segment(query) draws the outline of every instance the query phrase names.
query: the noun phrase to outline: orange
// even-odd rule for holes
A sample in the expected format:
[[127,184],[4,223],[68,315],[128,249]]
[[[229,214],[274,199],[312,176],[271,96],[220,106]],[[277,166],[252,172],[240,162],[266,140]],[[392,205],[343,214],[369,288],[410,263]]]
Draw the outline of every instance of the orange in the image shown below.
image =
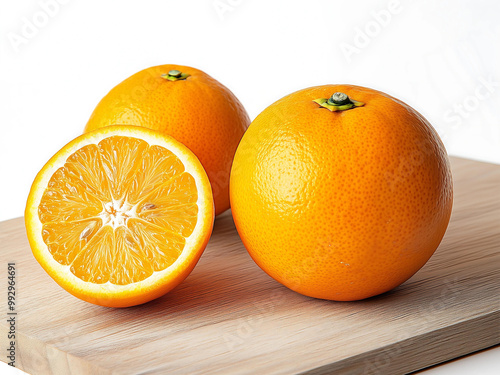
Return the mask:
[[243,243],[254,260],[265,272],[284,285],[304,295],[324,299],[344,301],[364,299],[387,291],[401,284],[421,268],[436,250],[446,230],[452,207],[452,179],[446,151],[435,130],[418,112],[402,102],[384,93],[366,88],[348,85],[326,85],[302,90],[280,99],[263,111],[253,122],[240,142],[233,164],[230,185],[231,206],[235,223]]
[[133,75],[113,88],[99,103],[92,114],[85,128],[85,132],[103,127],[117,124],[142,126],[172,136],[192,150],[199,159],[207,172],[212,187],[217,215],[229,208],[229,177],[232,161],[238,144],[250,122],[247,112],[231,91],[206,73],[191,67],[176,65],[160,65],[143,70]]
[[213,199],[208,178],[196,156],[188,149],[173,138],[143,128],[131,126],[115,126],[82,135],[65,146],[51,158],[38,174],[32,186],[26,206],[25,219],[28,238],[35,257],[49,275],[62,287],[77,297],[89,302],[105,306],[120,307],[141,304],[163,295],[184,280],[197,263],[211,235],[214,217]]

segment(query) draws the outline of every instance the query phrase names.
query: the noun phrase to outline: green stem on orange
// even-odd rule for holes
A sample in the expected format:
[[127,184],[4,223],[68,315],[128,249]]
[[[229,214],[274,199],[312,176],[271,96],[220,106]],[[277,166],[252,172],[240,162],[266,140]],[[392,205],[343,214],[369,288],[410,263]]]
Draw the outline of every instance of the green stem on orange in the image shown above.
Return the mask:
[[184,80],[191,75],[189,74],[180,72],[179,70],[171,70],[167,73],[169,74],[162,74],[161,77],[167,80],[171,81]]
[[335,92],[329,99],[321,98],[317,99],[313,101],[320,105],[320,106],[328,109],[333,112],[334,111],[342,111],[362,106],[366,103],[361,102],[351,99],[344,93],[340,92]]

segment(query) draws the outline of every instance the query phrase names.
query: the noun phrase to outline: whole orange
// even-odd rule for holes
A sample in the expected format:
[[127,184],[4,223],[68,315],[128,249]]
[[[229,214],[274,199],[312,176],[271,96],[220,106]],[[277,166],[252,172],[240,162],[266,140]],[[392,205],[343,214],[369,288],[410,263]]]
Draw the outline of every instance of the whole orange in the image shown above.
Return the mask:
[[250,121],[244,107],[231,91],[209,75],[192,67],[176,65],[160,65],[143,70],[126,79],[111,90],[99,103],[92,114],[85,128],[85,132],[110,125],[133,125],[146,127],[174,137],[193,151],[199,159],[207,173],[211,184],[217,215],[229,208],[229,176],[232,162],[236,148]]
[[327,85],[300,90],[279,100],[264,110],[252,123],[242,139],[235,155],[230,182],[230,195],[233,218],[242,241],[253,259],[266,273],[289,288],[307,296],[340,301],[359,300],[386,292],[407,280],[424,265],[437,248],[447,228],[452,208],[452,177],[446,151],[438,135],[426,119],[408,105],[384,93],[366,88],[348,85]]

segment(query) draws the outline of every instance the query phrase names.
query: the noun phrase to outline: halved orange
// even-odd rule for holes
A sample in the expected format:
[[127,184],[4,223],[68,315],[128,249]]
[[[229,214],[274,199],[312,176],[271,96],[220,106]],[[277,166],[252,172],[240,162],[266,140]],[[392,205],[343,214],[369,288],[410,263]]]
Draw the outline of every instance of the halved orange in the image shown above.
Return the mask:
[[65,146],[51,158],[38,174],[32,186],[27,203],[25,218],[28,239],[35,257],[49,275],[62,287],[77,297],[89,302],[104,306],[123,307],[145,303],[170,291],[187,277],[198,261],[210,237],[214,219],[214,204],[209,180],[200,162],[188,148],[172,138],[144,128],[132,126],[112,126],[82,135]]

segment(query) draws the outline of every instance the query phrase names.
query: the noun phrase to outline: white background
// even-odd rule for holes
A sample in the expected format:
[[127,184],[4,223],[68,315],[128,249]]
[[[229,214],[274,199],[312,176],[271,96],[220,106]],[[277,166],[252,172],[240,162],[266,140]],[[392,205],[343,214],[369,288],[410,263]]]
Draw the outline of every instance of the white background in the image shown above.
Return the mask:
[[[310,86],[331,83],[352,83],[381,90],[401,99],[416,108],[436,127],[450,154],[500,163],[500,1],[387,1],[265,0],[117,1],[37,0],[3,1],[0,6],[0,161],[0,220],[21,216],[31,183],[39,169],[62,146],[81,133],[95,105],[111,88],[130,75],[149,66],[170,63],[189,65],[204,70],[230,88],[246,107],[252,119],[268,105],[288,93]],[[495,357],[486,352],[474,367],[478,372],[463,370],[468,366],[443,366],[434,370],[436,374],[492,373],[492,366],[500,367],[498,348]]]

